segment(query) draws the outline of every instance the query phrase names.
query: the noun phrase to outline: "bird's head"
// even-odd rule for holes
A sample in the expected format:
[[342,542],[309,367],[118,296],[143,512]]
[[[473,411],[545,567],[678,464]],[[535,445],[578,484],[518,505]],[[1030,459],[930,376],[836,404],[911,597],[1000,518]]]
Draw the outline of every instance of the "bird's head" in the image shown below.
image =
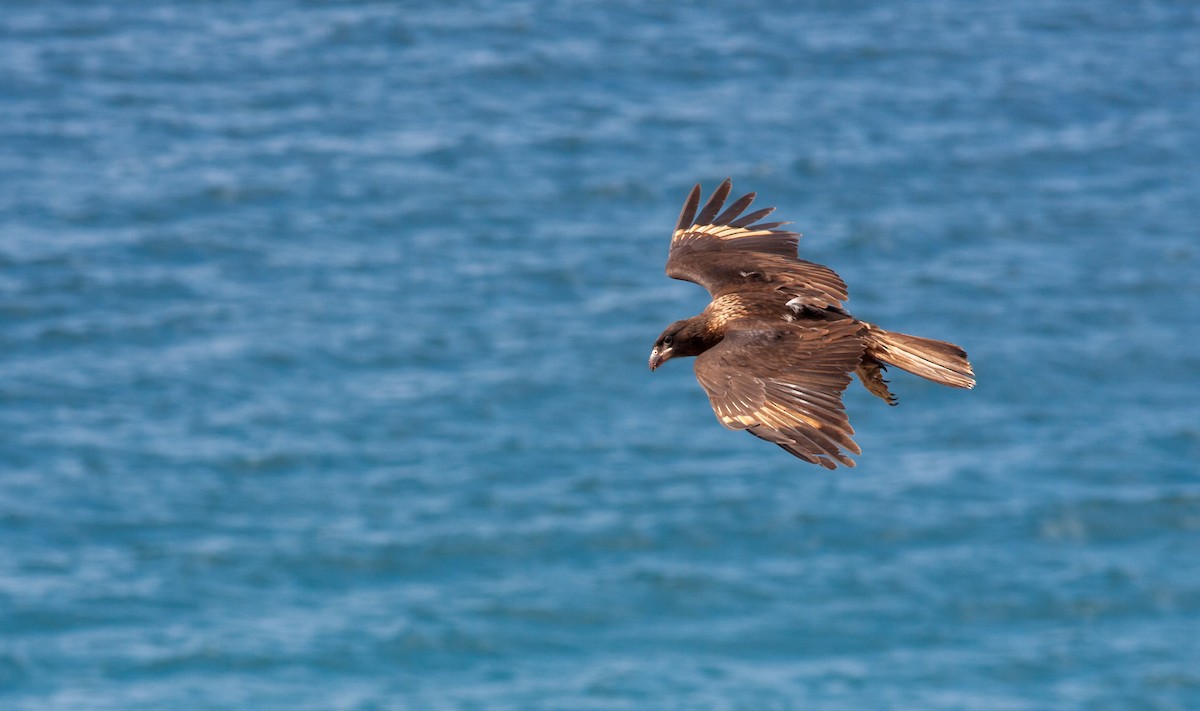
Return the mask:
[[656,340],[649,359],[650,370],[654,370],[671,358],[698,355],[713,345],[707,333],[706,321],[700,316],[674,322],[668,326]]

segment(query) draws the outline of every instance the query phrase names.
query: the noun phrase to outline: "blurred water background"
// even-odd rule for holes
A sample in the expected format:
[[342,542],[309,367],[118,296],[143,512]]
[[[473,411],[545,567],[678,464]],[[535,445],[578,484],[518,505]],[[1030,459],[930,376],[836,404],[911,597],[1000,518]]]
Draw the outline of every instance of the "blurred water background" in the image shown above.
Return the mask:
[[[6,2],[0,24],[0,701],[4,709],[1200,709],[1200,6],[1188,1],[800,3],[252,2]],[[662,276],[668,235],[687,189],[729,177],[805,232],[801,253],[845,276],[855,314],[891,328],[960,342],[971,353],[981,384],[965,394],[896,374],[900,408],[887,408],[856,386],[846,398],[864,453],[856,470],[823,471],[716,422],[686,360],[647,373],[648,348],[662,327],[707,303],[701,288]]]

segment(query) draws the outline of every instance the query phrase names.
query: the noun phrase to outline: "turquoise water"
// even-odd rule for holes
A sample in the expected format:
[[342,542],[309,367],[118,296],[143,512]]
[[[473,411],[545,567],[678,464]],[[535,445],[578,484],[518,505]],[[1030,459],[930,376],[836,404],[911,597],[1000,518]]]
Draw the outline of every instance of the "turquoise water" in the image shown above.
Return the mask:
[[[0,20],[0,524],[0,707],[7,709],[1200,709],[1200,160],[1200,10],[1188,2],[837,3],[712,5],[619,3],[293,3],[256,1],[233,4],[10,3]],[[685,361],[647,372],[648,349],[663,326],[704,306],[703,290],[662,276],[669,231],[688,188],[728,177],[796,223],[803,255],[843,274],[855,314],[893,329],[957,341],[969,349],[981,384],[962,393],[896,374],[897,409],[856,388],[846,398],[864,453],[857,469],[826,472],[716,422]]]

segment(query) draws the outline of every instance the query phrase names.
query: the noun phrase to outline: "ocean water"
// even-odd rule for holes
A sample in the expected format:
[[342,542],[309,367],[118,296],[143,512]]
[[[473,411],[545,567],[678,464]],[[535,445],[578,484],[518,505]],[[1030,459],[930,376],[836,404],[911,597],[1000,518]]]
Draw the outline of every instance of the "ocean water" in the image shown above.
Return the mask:
[[[0,656],[2,709],[1200,709],[1200,7],[1184,2],[770,3],[250,2],[8,2],[0,18]],[[645,357],[663,325],[703,308],[704,290],[662,275],[669,232],[688,188],[730,177],[803,231],[802,254],[843,274],[856,315],[889,328],[963,343],[980,377],[974,392],[952,391],[897,373],[898,408],[887,408],[855,385],[846,400],[864,452],[856,469],[827,472],[717,423],[685,360],[649,374]]]

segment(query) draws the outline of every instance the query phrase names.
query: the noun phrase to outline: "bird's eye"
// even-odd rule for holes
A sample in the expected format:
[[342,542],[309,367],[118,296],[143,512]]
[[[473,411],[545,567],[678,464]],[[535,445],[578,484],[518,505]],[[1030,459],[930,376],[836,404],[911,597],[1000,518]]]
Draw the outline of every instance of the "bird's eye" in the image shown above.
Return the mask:
[[666,346],[671,346],[673,342],[673,336],[668,335],[663,338],[663,344]]

